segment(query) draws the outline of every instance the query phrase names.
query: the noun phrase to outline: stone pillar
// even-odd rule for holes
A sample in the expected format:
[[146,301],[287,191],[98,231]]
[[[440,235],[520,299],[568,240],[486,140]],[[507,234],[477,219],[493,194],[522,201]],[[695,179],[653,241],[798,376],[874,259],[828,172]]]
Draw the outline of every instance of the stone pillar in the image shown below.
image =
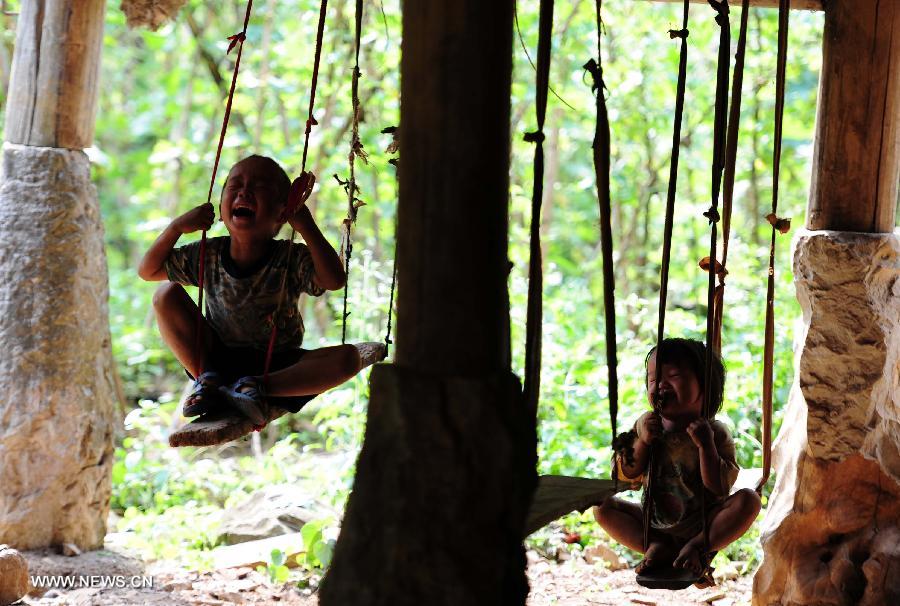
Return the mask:
[[103,546],[109,505],[115,410],[115,396],[107,305],[107,272],[100,215],[87,157],[80,151],[22,146],[6,143],[3,152],[0,192],[0,346],[3,350],[0,363],[0,541],[21,549],[73,542],[84,550]]
[[0,393],[0,542],[22,549],[72,543],[83,549],[101,548],[106,530],[116,414],[116,392],[108,322],[108,279],[97,193],[90,181],[90,164],[82,149],[92,143],[105,1],[101,0],[61,0],[53,2],[23,1],[18,25],[0,177]]
[[796,236],[793,267],[798,296],[803,312],[803,327],[798,335],[795,379],[774,453],[776,480],[762,529],[764,561],[754,580],[754,606],[844,604],[875,606],[900,603],[900,499],[900,240],[897,235],[805,230]]

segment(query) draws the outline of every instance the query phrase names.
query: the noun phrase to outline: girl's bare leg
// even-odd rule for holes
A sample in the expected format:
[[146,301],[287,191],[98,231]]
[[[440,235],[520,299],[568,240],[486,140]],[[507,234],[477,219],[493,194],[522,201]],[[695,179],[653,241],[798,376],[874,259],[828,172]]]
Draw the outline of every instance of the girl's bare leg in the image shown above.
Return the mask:
[[180,284],[164,282],[156,291],[153,297],[153,304],[161,337],[182,365],[195,377],[199,376],[200,368],[205,366],[212,341],[212,331],[204,318],[201,325],[201,346],[198,352],[196,346],[197,306]]
[[613,539],[633,550],[643,553],[643,515],[640,505],[615,497],[609,497],[599,506],[594,507],[593,512],[595,519]]
[[284,369],[271,373],[268,378],[267,395],[275,397],[303,396],[318,394],[347,381],[359,372],[361,364],[358,351],[353,345],[340,345],[307,351],[298,362]]
[[644,560],[634,569],[637,574],[648,571],[657,566],[670,563],[675,556],[675,552],[670,542],[651,536],[651,540],[645,552],[643,542],[643,514],[640,505],[614,497],[609,497],[601,506],[595,507],[593,511],[595,519],[607,532],[612,538],[631,549],[645,554]]
[[[711,513],[709,521],[709,551],[717,551],[727,546],[744,534],[756,519],[761,507],[760,497],[752,489],[742,489],[729,496],[719,508]],[[702,531],[684,545],[674,562],[674,566],[688,569],[699,574],[702,570],[701,556],[703,555],[704,539]]]

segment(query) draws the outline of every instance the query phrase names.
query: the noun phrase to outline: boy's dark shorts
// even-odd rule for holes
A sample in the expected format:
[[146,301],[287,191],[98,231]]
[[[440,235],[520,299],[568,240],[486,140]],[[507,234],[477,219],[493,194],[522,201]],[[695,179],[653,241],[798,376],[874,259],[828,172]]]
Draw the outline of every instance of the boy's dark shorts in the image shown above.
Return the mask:
[[[218,341],[213,347],[205,370],[215,371],[221,375],[224,386],[235,382],[242,377],[263,375],[264,371],[266,352],[254,348],[240,347],[228,347]],[[270,370],[272,372],[286,368],[298,362],[306,352],[306,350],[299,348],[273,352]],[[285,397],[268,397],[267,400],[270,405],[295,413],[319,394],[312,395]],[[194,379],[190,372],[184,369],[190,379]]]

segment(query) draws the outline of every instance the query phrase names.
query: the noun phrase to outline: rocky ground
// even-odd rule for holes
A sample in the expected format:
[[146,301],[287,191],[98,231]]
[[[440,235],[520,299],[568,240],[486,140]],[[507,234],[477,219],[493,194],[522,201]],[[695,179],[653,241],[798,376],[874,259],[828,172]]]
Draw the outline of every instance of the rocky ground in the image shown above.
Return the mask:
[[[295,582],[273,585],[266,576],[250,568],[225,569],[201,573],[187,571],[170,562],[159,562],[145,566],[143,562],[118,552],[103,550],[70,557],[47,551],[25,553],[32,577],[46,575],[85,579],[89,586],[63,589],[57,588],[35,590],[20,603],[32,606],[138,606],[202,606],[270,604],[297,606],[315,606],[317,602],[315,577],[305,588]],[[694,605],[741,606],[750,604],[751,579],[747,576],[724,581],[717,587],[701,590],[693,588],[680,592],[649,590],[636,586],[631,570],[608,571],[598,564],[592,565],[579,558],[560,563],[548,561],[530,551],[528,575],[532,589],[527,606],[599,606],[603,605],[686,606]],[[103,587],[104,579],[117,574],[121,587]]]

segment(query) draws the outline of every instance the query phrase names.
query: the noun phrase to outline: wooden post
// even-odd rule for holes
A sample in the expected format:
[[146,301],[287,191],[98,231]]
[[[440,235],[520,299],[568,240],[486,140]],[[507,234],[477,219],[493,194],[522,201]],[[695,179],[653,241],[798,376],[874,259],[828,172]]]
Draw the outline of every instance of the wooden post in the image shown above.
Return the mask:
[[[523,605],[526,598],[525,558],[521,539],[536,478],[536,422],[523,403],[520,384],[510,370],[507,233],[510,100],[513,18],[513,0],[435,0],[404,3],[403,15],[397,340],[396,363],[377,365],[372,372],[366,433],[332,566],[320,589],[321,606]],[[470,545],[480,545],[478,566],[470,566]]]
[[893,231],[900,179],[900,2],[871,0],[830,0],[825,13],[824,46],[811,187],[807,223],[809,229],[883,233]]
[[5,140],[12,143],[34,146],[79,149],[90,147],[93,139],[96,110],[105,7],[105,0],[59,0],[47,2],[22,2],[7,107]]
[[465,374],[505,370],[510,368],[509,331],[507,228],[511,55],[510,2],[455,1],[404,4],[402,68],[398,277],[399,288],[396,362],[401,365],[439,374]]

